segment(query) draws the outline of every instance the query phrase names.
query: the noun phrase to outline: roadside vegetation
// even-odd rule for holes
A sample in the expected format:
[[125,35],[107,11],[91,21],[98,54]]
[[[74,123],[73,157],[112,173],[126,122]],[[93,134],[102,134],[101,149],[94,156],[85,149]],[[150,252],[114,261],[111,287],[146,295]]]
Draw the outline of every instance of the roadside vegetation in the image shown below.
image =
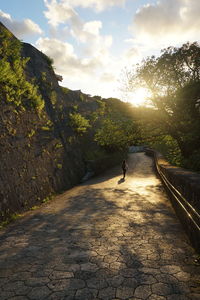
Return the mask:
[[180,48],[170,47],[162,51],[159,57],[152,56],[143,60],[141,64],[137,65],[127,72],[125,80],[129,90],[133,90],[139,86],[147,88],[151,94],[150,100],[151,108],[145,109],[141,114],[140,126],[144,140],[150,145],[164,153],[169,160],[174,164],[194,170],[200,171],[200,91],[200,47],[197,42],[183,44]]
[[29,82],[26,78],[24,73],[24,69],[28,59],[21,57],[21,42],[14,37],[10,32],[5,29],[1,28],[0,35],[0,92],[0,98],[2,99],[7,103],[13,104],[15,108],[19,110],[34,109],[40,112],[44,106],[44,102],[38,90],[38,86],[33,82]]

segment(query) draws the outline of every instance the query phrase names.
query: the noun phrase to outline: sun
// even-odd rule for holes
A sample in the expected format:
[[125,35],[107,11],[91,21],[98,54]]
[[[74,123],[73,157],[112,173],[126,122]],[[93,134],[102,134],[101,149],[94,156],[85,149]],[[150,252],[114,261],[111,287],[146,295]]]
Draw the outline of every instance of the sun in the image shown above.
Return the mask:
[[149,92],[144,88],[139,88],[137,89],[133,92],[129,93],[127,101],[130,103],[135,106],[143,106],[147,105],[147,103],[149,96]]

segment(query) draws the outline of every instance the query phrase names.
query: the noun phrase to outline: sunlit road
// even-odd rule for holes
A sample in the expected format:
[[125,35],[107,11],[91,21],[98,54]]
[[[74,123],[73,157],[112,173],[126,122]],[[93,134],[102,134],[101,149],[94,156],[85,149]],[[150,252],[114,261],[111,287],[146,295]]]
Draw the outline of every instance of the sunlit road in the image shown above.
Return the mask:
[[152,171],[152,160],[143,153],[129,155],[129,170],[125,182],[122,179],[120,166],[110,170],[102,176],[93,179],[66,192],[41,208],[29,213],[0,233],[0,299],[59,299],[79,299],[83,300],[92,299],[124,299],[175,300],[200,299],[200,266],[194,264],[195,254],[188,241],[173,211],[160,182]]

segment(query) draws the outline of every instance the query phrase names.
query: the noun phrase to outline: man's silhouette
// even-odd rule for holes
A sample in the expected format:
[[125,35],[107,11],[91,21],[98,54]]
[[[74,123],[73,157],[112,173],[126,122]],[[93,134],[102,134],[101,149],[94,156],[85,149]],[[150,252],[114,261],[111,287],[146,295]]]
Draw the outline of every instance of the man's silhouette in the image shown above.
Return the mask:
[[126,174],[128,167],[128,166],[125,160],[123,160],[122,164],[123,178],[124,180],[126,175]]

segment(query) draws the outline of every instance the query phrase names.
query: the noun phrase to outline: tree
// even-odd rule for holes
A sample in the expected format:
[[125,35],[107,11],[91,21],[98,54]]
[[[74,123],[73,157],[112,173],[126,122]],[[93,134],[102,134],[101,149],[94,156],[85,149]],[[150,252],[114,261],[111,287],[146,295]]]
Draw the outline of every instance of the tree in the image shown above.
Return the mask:
[[143,60],[141,64],[136,66],[136,68],[127,74],[127,82],[128,88],[132,90],[140,85],[148,89],[151,93],[151,100],[154,107],[159,113],[159,123],[164,133],[172,136],[177,142],[184,158],[188,158],[194,152],[200,149],[200,131],[199,133],[200,123],[199,112],[195,105],[200,96],[200,47],[196,42],[191,44],[187,43],[178,48],[172,47],[162,50],[161,56],[157,57],[153,56]]
[[95,135],[95,140],[98,144],[102,146],[108,151],[116,151],[123,150],[130,146],[130,145],[134,144],[139,141],[140,136],[138,130],[137,122],[135,121],[130,105],[119,100],[114,98],[105,99],[104,115],[100,122]]
[[125,149],[129,145],[130,141],[130,136],[127,131],[127,126],[122,126],[125,125],[121,122],[115,122],[112,120],[108,118],[103,121],[100,128],[97,131],[95,135],[95,140],[98,144],[102,146],[107,150],[113,152],[111,151],[116,151]]

